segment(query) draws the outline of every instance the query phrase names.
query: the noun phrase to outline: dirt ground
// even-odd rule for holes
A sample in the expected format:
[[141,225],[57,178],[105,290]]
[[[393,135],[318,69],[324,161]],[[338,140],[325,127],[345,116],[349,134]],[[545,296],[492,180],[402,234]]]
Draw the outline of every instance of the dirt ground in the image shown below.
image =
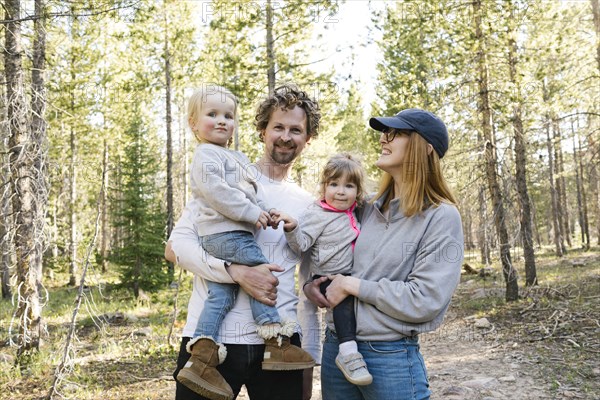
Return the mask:
[[[539,262],[545,273],[545,283],[531,288],[523,288],[521,301],[508,304],[503,301],[503,285],[499,278],[464,277],[458,288],[444,323],[437,331],[420,336],[421,350],[427,366],[433,400],[511,400],[600,399],[600,314],[600,256],[597,252],[563,260],[547,259]],[[95,400],[158,400],[174,398],[175,384],[171,375],[177,352],[165,344],[166,332],[164,328],[170,317],[168,311],[157,314],[150,308],[137,309],[133,315],[116,324],[107,324],[100,330],[88,320],[78,332],[73,370],[61,384],[58,399]],[[20,372],[10,368],[11,350],[6,344],[0,343],[0,400],[40,400],[46,398],[53,374],[52,360],[38,363],[37,367]],[[320,368],[316,367],[312,400],[321,400]],[[241,392],[237,399],[248,400],[247,393]],[[55,326],[49,331],[52,336],[59,327]]]
[[[556,395],[551,394],[547,384],[533,372],[523,371],[523,364],[527,364],[526,357],[523,351],[517,347],[506,348],[487,343],[482,340],[468,340],[448,338],[437,338],[433,337],[424,339],[422,350],[428,370],[432,400],[450,399],[479,400],[528,400],[557,399]],[[313,400],[321,400],[320,368],[316,367],[313,385]],[[241,399],[249,399],[243,391],[237,398]]]
[[[499,344],[487,333],[491,328],[484,330],[474,327],[474,319],[466,317],[447,321],[438,331],[421,336],[421,350],[427,366],[433,400],[449,399],[480,400],[538,400],[559,398],[549,390],[549,386],[541,377],[535,368],[530,368],[534,363],[529,355],[521,345]],[[313,400],[321,400],[320,368],[316,367],[313,385]],[[248,399],[247,395],[243,391],[237,398]],[[564,398],[569,398],[568,392]]]
[[[433,400],[535,400],[571,398],[592,399],[566,387],[561,391],[551,390],[549,383],[543,379],[541,370],[536,367],[536,358],[534,353],[520,343],[514,344],[496,340],[493,326],[487,329],[475,328],[473,318],[457,317],[450,315],[445,324],[436,332],[421,336],[421,350],[427,365]],[[129,385],[121,385],[105,392],[102,398],[107,399],[174,399],[174,383],[167,370],[161,375],[144,379],[140,377]],[[316,367],[312,400],[321,400],[320,368]],[[237,399],[244,400],[249,398],[243,389]]]

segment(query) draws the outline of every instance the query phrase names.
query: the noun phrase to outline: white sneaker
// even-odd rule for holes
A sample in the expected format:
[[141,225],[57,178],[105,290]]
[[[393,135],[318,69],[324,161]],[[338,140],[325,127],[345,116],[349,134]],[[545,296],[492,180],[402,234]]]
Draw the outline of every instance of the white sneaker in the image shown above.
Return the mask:
[[372,376],[369,372],[366,364],[361,354],[359,353],[353,353],[346,356],[339,354],[336,358],[336,364],[348,381],[356,385],[368,385],[372,383]]

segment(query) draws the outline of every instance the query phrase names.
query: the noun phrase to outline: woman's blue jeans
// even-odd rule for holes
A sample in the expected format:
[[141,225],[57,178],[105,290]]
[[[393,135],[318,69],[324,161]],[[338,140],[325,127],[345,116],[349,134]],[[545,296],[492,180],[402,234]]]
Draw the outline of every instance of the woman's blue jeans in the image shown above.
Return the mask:
[[323,400],[421,400],[430,398],[429,385],[425,365],[419,350],[418,338],[406,338],[396,341],[374,341],[370,342],[358,341],[358,350],[362,355],[373,378],[372,384],[365,386],[356,386],[347,381],[335,363],[339,344],[335,333],[327,330],[323,349],[321,373],[322,396]]

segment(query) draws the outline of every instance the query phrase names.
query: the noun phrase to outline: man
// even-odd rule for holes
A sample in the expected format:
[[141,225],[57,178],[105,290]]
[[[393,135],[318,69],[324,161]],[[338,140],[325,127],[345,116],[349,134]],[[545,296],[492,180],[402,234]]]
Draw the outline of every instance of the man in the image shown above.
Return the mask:
[[[188,308],[188,315],[174,377],[190,358],[185,346],[192,336],[207,294],[204,279],[225,283],[238,283],[241,287],[235,305],[222,322],[218,340],[227,347],[227,357],[217,368],[237,397],[242,385],[246,386],[251,400],[292,400],[309,399],[312,391],[312,369],[293,371],[262,371],[264,344],[257,334],[249,303],[249,295],[265,304],[276,306],[282,318],[296,320],[296,305],[299,309],[298,316],[304,332],[304,348],[318,361],[320,357],[320,337],[316,309],[305,297],[299,303],[295,291],[295,266],[301,259],[287,246],[282,228],[262,230],[257,234],[256,239],[264,254],[272,263],[253,267],[234,264],[229,265],[204,253],[193,225],[194,204],[188,204],[172,233],[165,252],[165,257],[195,274],[192,294]],[[320,112],[317,103],[309,98],[306,93],[291,85],[284,85],[276,89],[273,94],[260,104],[256,116],[256,126],[264,146],[264,154],[256,164],[261,189],[258,194],[271,207],[282,210],[297,218],[312,201],[311,195],[287,179],[293,162],[310,140],[318,135]],[[196,400],[205,399],[177,382],[176,400]],[[301,281],[308,279],[308,263],[303,261],[299,273]],[[291,337],[292,344],[300,345],[300,338],[298,332]]]

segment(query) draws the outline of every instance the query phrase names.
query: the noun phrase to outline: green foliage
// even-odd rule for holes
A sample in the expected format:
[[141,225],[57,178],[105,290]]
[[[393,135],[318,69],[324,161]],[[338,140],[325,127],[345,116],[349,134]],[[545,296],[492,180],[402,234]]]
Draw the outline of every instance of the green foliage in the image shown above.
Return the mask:
[[[489,204],[485,215],[477,215],[480,188],[486,185],[482,157],[484,144],[479,133],[481,124],[476,100],[478,96],[477,53],[485,47],[490,99],[499,171],[507,208],[507,223],[514,242],[518,244],[519,218],[520,210],[514,177],[515,161],[513,154],[513,119],[515,107],[521,108],[528,163],[527,177],[534,214],[534,229],[537,245],[545,243],[551,238],[548,220],[552,221],[549,198],[548,157],[546,149],[544,123],[548,117],[556,119],[563,139],[555,145],[564,152],[565,171],[560,175],[566,182],[571,225],[576,222],[577,191],[574,185],[575,171],[573,160],[572,135],[577,134],[582,139],[585,190],[596,199],[595,168],[600,140],[597,115],[600,102],[598,63],[594,58],[599,37],[594,35],[590,4],[515,0],[500,2],[482,2],[484,42],[476,41],[472,3],[449,0],[437,0],[428,2],[399,1],[387,4],[385,10],[374,16],[374,27],[382,33],[378,42],[382,57],[377,66],[379,99],[373,105],[373,114],[392,114],[406,107],[424,107],[438,113],[448,125],[451,140],[450,151],[443,160],[444,172],[458,196],[460,209],[469,225],[465,229],[475,232],[494,224]],[[508,48],[511,38],[517,45],[517,74],[513,83],[509,78]],[[588,200],[591,227],[597,213],[594,199],[591,208]],[[486,191],[485,202],[490,199]]]
[[362,99],[357,86],[353,83],[348,91],[346,100],[337,111],[336,118],[340,127],[335,136],[337,147],[339,151],[349,152],[353,154],[362,156],[362,163],[370,178],[374,180],[379,176],[380,172],[375,163],[379,156],[380,151],[379,134],[368,127],[367,123],[361,103]]
[[[134,117],[124,135],[124,158],[120,166],[121,186],[117,192],[118,197],[114,201],[116,206],[115,217],[115,227],[121,228],[122,236],[120,245],[115,253],[115,259],[122,267],[122,283],[132,289],[137,298],[140,289],[150,290],[155,289],[166,283],[168,278],[163,262],[163,244],[165,216],[160,207],[161,201],[156,180],[160,164],[157,159],[156,141],[152,134],[144,124],[142,117]],[[134,111],[141,112],[135,106]]]
[[384,105],[383,112],[388,115],[394,114],[403,109],[416,107],[437,111],[443,104],[437,89],[448,74],[447,66],[452,64],[453,51],[448,33],[449,28],[437,12],[446,10],[443,0],[420,5],[397,2],[389,6],[383,14],[376,22],[376,27],[382,31],[382,37],[379,42],[383,60],[376,66],[379,73],[378,92]]
[[[256,105],[268,94],[266,38],[266,4],[247,0],[233,3],[223,0],[211,1],[211,13],[201,14],[210,22],[204,38],[202,52],[202,72],[193,86],[216,84],[225,86],[238,96],[240,101],[239,112],[240,127],[239,132],[239,149],[247,154],[251,161],[256,161],[262,154],[263,148],[254,124]],[[314,14],[317,4],[298,0],[273,3],[273,45],[276,79],[276,85],[288,82],[295,83],[312,97],[319,100],[323,116],[320,137],[314,140],[309,147],[295,163],[292,172],[293,178],[309,190],[313,189],[317,183],[320,167],[335,150],[332,141],[337,133],[333,127],[335,120],[335,106],[339,100],[338,89],[332,79],[334,73],[315,73],[308,67],[312,63],[310,50],[318,44],[311,42],[312,26],[316,18]],[[326,13],[337,6],[334,1],[318,2],[319,13]]]

